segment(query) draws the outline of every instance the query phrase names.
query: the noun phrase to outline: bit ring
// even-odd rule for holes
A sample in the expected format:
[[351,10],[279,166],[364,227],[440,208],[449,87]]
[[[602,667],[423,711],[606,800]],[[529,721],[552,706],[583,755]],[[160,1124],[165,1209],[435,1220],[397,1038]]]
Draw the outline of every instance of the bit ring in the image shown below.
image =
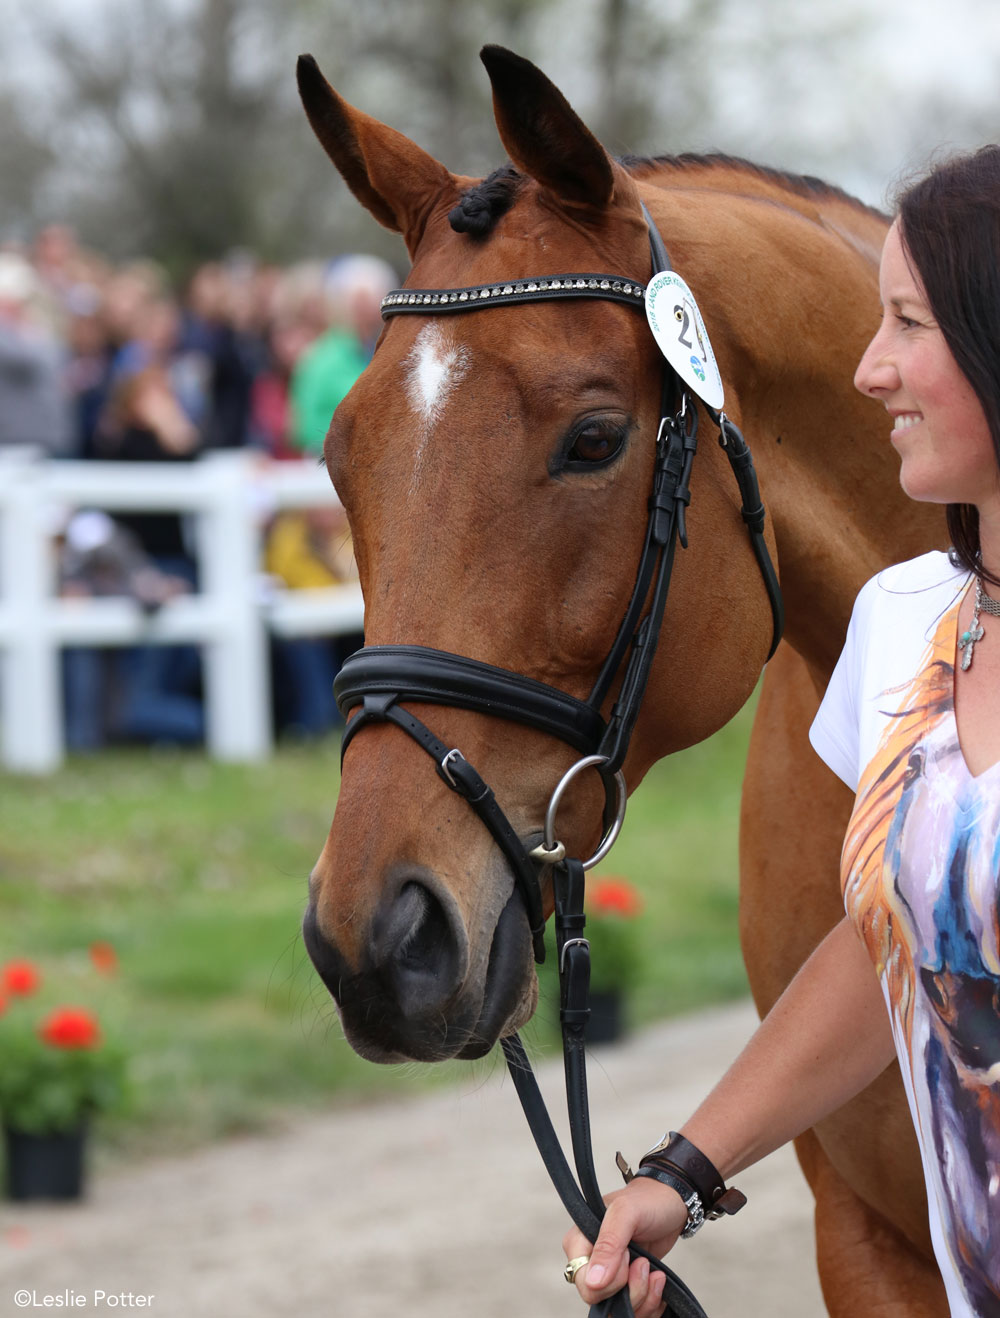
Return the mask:
[[[561,798],[567,786],[578,773],[586,768],[599,766],[607,762],[607,757],[595,754],[583,758],[570,767],[559,781],[552,795],[546,813],[543,832],[545,850],[550,852],[558,846],[555,836],[555,818]],[[595,853],[587,860],[582,862],[583,871],[587,871],[594,867],[610,850],[618,836],[624,819],[627,801],[627,789],[623,773],[619,769],[614,776],[617,797],[615,818]]]

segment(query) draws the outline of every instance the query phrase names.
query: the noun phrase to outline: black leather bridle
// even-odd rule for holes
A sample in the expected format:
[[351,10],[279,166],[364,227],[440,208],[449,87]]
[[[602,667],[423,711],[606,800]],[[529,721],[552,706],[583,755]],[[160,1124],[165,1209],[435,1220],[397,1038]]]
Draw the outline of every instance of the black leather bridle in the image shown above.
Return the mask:
[[[594,686],[585,701],[510,670],[433,648],[409,645],[366,646],[345,661],[334,686],[343,717],[360,707],[345,729],[341,756],[361,729],[373,723],[395,723],[434,760],[439,777],[477,812],[509,862],[527,915],[536,962],[545,958],[541,870],[551,866],[571,1135],[580,1187],[576,1184],[554,1132],[518,1035],[501,1040],[508,1066],[549,1174],[576,1224],[593,1241],[604,1210],[591,1150],[584,1055],[589,985],[589,947],[583,935],[584,873],[604,855],[617,833],[624,812],[625,786],[621,771],[648,682],[665,609],[676,544],[687,546],[685,510],[690,501],[689,479],[697,444],[698,412],[672,368],[665,363],[662,377],[660,419],[646,533],[633,591],[620,626]],[[496,801],[492,790],[457,748],[450,748],[403,706],[409,701],[462,708],[521,723],[564,741],[583,755],[552,795],[551,815],[567,779],[582,767],[595,766],[605,786],[605,839],[588,862],[567,858],[547,818],[545,842],[529,851]],[[618,275],[564,274],[452,289],[400,289],[389,294],[382,303],[382,316],[453,314],[532,302],[584,298],[613,301],[644,310],[644,285]],[[717,427],[740,491],[743,515],[769,598],[774,628],[769,659],[777,647],[784,624],[781,591],[763,534],[765,515],[749,448],[737,427],[722,413],[702,404]],[[632,1245],[633,1258],[641,1254],[668,1276],[664,1296],[677,1318],[700,1318],[702,1309],[680,1279],[656,1259]],[[653,275],[672,268],[662,240],[646,207]],[[632,1314],[626,1291],[596,1307],[601,1314]],[[606,720],[600,711],[624,667],[619,693]]]

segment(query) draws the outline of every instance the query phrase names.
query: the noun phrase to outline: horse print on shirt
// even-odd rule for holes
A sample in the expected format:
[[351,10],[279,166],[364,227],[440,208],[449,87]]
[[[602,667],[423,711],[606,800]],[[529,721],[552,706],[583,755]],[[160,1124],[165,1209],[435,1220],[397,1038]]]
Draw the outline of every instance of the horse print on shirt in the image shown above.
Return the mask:
[[862,775],[841,861],[845,906],[872,955],[886,995],[924,1159],[931,1215],[938,1214],[938,1254],[943,1273],[948,1263],[976,1315],[1000,1315],[1000,921],[998,917],[998,877],[1000,873],[1000,764],[973,778],[961,752],[954,712],[954,661],[959,600],[941,619],[913,682],[884,695],[898,699],[875,755]]

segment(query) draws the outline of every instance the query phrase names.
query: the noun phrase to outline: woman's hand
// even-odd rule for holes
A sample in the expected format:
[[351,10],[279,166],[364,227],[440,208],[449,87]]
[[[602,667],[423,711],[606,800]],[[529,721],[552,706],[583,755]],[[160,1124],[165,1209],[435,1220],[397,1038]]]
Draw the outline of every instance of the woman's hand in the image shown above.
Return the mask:
[[662,1299],[665,1276],[640,1257],[629,1265],[628,1244],[632,1240],[660,1258],[671,1249],[688,1220],[687,1210],[679,1195],[669,1187],[649,1178],[637,1178],[624,1189],[604,1196],[608,1207],[594,1247],[575,1226],[564,1236],[563,1247],[568,1259],[590,1255],[590,1263],[577,1272],[575,1284],[584,1301],[592,1305],[615,1293],[628,1284],[630,1299],[637,1318],[660,1318],[664,1307]]

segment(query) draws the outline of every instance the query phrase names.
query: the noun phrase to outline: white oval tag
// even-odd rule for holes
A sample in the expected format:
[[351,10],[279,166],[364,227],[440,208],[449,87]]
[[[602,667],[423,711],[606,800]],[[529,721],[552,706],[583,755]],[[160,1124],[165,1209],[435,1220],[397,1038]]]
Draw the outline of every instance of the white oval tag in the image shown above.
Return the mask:
[[687,386],[711,407],[721,411],[724,400],[724,387],[705,325],[693,295],[682,277],[672,270],[659,272],[647,286],[645,297],[646,316],[653,335],[664,356]]

